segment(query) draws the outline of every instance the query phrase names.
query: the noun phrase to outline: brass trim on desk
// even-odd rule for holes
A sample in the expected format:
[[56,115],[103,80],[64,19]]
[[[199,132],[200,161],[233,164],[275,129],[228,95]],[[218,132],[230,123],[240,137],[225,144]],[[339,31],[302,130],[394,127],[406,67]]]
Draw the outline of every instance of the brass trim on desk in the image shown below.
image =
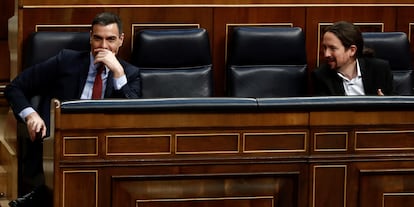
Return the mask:
[[168,198],[162,199],[164,198],[156,199],[145,199],[136,200],[136,207],[139,207],[138,203],[159,202],[170,202],[193,201],[209,201],[228,200],[252,200],[267,199],[271,199],[272,204],[271,207],[275,207],[275,197],[273,196],[233,196],[235,197],[230,196],[228,197],[216,197],[196,198],[198,197],[190,198]]
[[[98,156],[98,136],[83,137],[69,136],[65,136],[64,135],[62,144],[63,152],[63,156],[66,157],[72,157],[89,156]],[[67,148],[67,141],[70,140],[88,140],[86,139],[95,140],[95,153],[68,153],[66,152]]]
[[414,150],[414,146],[412,147],[357,147],[358,145],[358,134],[393,134],[410,133],[414,133],[414,130],[402,130],[398,131],[394,130],[387,130],[381,131],[377,130],[379,131],[355,131],[354,146],[355,151],[388,151],[393,150],[397,151],[410,150]]
[[[203,133],[197,134],[199,133],[195,133],[193,134],[176,134],[175,137],[175,154],[179,154],[177,155],[184,154],[195,154],[193,155],[200,154],[222,154],[235,153],[239,153],[240,151],[240,134],[238,133]],[[209,151],[178,151],[178,139],[184,137],[189,137],[191,136],[207,137],[210,136],[232,136],[236,138],[237,140],[236,149],[234,150],[225,150],[219,151],[221,150]]]
[[[318,133],[314,133],[314,141],[313,150],[316,152],[344,152],[348,151],[348,132],[316,132]],[[345,135],[345,144],[344,148],[318,148],[317,143],[317,137],[320,135]]]
[[[243,153],[286,153],[301,152],[305,152],[307,151],[308,141],[308,137],[307,132],[276,132],[262,133],[258,132],[260,133],[243,133],[242,139],[243,137]],[[251,135],[266,135],[264,136],[273,135],[303,135],[303,148],[293,149],[274,149],[256,150],[246,150],[247,145],[246,142],[246,136],[250,136]]]
[[99,195],[99,175],[98,170],[64,170],[62,173],[62,180],[63,178],[62,187],[62,207],[65,207],[65,194],[66,188],[65,184],[66,174],[86,173],[91,173],[95,174],[95,203],[96,203],[95,207],[98,207]]

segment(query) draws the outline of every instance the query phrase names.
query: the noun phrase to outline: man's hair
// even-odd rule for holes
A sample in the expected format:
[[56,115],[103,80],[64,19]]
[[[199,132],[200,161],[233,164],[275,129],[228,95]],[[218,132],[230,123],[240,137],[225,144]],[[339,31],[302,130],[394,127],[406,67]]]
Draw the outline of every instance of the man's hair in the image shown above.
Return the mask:
[[116,23],[119,31],[120,36],[123,32],[123,29],[122,22],[118,15],[108,12],[104,12],[96,15],[92,22],[91,26],[93,27],[95,25],[101,25],[105,26],[111,24]]
[[341,42],[344,45],[345,49],[348,49],[353,45],[357,46],[356,57],[363,57],[364,43],[362,35],[360,28],[349,22],[343,21],[338,21],[340,22],[336,22],[332,25],[325,28],[324,33],[329,32],[333,33]]

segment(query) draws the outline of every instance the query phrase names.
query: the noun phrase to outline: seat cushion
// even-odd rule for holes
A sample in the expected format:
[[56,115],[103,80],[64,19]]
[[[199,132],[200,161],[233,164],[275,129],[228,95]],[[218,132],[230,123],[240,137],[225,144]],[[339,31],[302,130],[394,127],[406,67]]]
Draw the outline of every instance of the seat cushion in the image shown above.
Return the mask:
[[187,67],[170,69],[172,68],[140,68],[142,83],[142,98],[158,98],[181,97],[207,97],[213,95],[212,72],[212,65],[207,66]]
[[272,97],[305,96],[307,89],[307,80],[306,65],[283,65],[281,66],[252,65],[248,66],[232,66],[229,68],[228,81],[230,82],[229,95],[237,97]]
[[414,82],[413,77],[413,71],[411,70],[400,70],[398,71],[393,71],[393,78],[394,90],[397,95],[414,95],[413,82]]

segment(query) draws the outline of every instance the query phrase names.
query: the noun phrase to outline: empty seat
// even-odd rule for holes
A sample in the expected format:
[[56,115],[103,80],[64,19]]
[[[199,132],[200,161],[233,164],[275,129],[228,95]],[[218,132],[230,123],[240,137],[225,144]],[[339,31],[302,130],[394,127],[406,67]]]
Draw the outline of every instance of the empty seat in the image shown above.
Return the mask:
[[276,97],[303,96],[307,96],[307,64],[306,57],[305,38],[302,29],[297,27],[239,27],[234,28],[229,46],[227,66],[227,71],[228,95],[238,97]]
[[413,75],[411,59],[410,45],[406,34],[402,32],[363,32],[362,34],[363,36],[365,47],[373,49],[375,53],[374,56],[383,59],[388,60],[394,77],[394,90],[397,95],[413,95]]
[[131,63],[139,67],[141,72],[142,86],[142,98],[148,98],[190,97],[208,97],[213,95],[213,71],[210,50],[210,44],[208,34],[206,30],[201,28],[195,29],[175,29],[153,30],[142,30],[135,36],[131,59]]

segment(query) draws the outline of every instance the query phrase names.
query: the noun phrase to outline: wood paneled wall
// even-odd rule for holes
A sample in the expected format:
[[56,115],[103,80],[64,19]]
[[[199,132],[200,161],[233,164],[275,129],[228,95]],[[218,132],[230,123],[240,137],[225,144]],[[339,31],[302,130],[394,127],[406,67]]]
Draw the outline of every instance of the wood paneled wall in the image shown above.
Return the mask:
[[[196,1],[192,0],[176,0],[172,1],[162,0],[145,1],[131,0],[120,0],[115,3],[109,0],[69,1],[71,0],[20,0],[18,8],[18,30],[16,35],[18,39],[16,48],[18,60],[12,62],[11,77],[21,71],[21,52],[26,39],[31,32],[43,30],[87,30],[91,20],[98,12],[109,11],[119,14],[125,25],[126,42],[119,52],[122,58],[129,60],[131,52],[131,39],[134,33],[141,28],[160,27],[160,23],[172,27],[180,27],[192,25],[206,28],[210,36],[213,60],[216,96],[225,96],[225,71],[227,38],[232,27],[243,25],[252,25],[257,26],[264,25],[301,27],[306,33],[306,46],[309,69],[313,70],[319,63],[319,43],[320,29],[330,23],[340,20],[346,20],[359,24],[364,31],[399,31],[406,32],[411,40],[413,39],[412,30],[414,23],[414,4],[407,0],[390,1],[382,0],[367,0],[363,1],[351,0],[332,1],[332,3],[323,1],[309,0],[213,0]],[[1,79],[8,79],[3,75]]]

